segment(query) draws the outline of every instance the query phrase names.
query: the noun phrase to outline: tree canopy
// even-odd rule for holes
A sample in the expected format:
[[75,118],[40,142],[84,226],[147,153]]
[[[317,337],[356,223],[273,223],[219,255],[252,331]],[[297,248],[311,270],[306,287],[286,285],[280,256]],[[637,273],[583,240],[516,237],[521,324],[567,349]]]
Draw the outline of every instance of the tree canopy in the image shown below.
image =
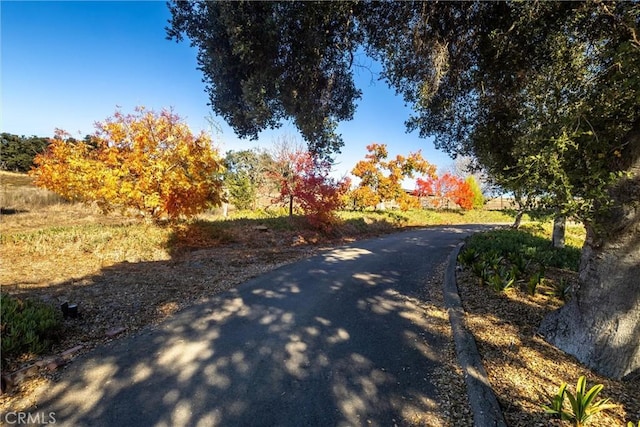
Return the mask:
[[229,201],[234,204],[237,209],[248,209],[255,208],[259,190],[266,185],[266,177],[269,171],[273,169],[273,158],[265,151],[260,151],[256,149],[251,150],[229,151],[226,153],[224,161],[225,168],[224,177],[224,185],[229,197]]
[[[636,2],[226,2],[170,2],[173,17],[167,36],[179,40],[186,34],[199,49],[198,62],[204,74],[213,109],[224,117],[241,136],[256,137],[260,130],[278,125],[282,119],[292,119],[315,153],[327,156],[341,147],[341,138],[334,133],[337,121],[351,119],[361,92],[354,86],[352,75],[355,56],[361,48],[383,65],[382,77],[413,107],[414,114],[407,121],[408,130],[418,131],[421,136],[434,136],[436,146],[453,155],[472,155],[498,183],[562,214],[575,214],[585,222],[588,235],[583,254],[579,295],[543,323],[540,331],[552,342],[604,374],[619,377],[640,368],[640,289],[632,285],[640,274],[639,208],[640,194],[640,44],[640,3]],[[606,307],[597,307],[606,299]]]
[[15,172],[28,172],[34,165],[33,161],[36,155],[44,151],[48,144],[48,139],[34,136],[28,137],[15,135],[3,132],[0,136],[0,169]]
[[114,116],[96,124],[97,130],[91,142],[70,140],[66,132],[59,130],[45,151],[34,158],[36,167],[30,172],[38,186],[51,190],[70,200],[95,203],[105,212],[117,209],[131,209],[154,220],[166,217],[173,220],[183,216],[192,216],[210,207],[219,206],[222,201],[222,161],[208,136],[203,133],[195,136],[178,115],[166,110],[159,113],[139,107],[134,114],[123,114],[118,110]]
[[185,34],[199,50],[197,61],[204,76],[213,110],[225,119],[240,137],[257,138],[261,130],[280,127],[283,118],[292,120],[308,143],[311,151],[318,155],[328,155],[340,148],[343,139],[334,131],[338,121],[351,119],[355,110],[355,102],[361,95],[353,80],[352,66],[354,50],[362,34],[357,28],[351,2],[223,2],[197,1],[193,2],[169,2],[172,15],[171,25],[167,31],[168,37],[180,42]]

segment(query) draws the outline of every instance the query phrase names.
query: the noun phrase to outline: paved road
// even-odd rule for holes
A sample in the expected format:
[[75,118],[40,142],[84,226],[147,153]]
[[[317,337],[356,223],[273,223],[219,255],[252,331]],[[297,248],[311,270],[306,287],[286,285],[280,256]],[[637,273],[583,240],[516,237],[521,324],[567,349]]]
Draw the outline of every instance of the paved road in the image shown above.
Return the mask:
[[45,413],[55,412],[56,425],[75,426],[168,426],[394,426],[438,405],[438,391],[430,379],[431,373],[441,362],[439,351],[445,338],[431,332],[422,305],[420,289],[456,244],[477,226],[452,226],[405,232],[351,244],[278,269],[180,313],[161,325],[101,347],[77,360],[63,373],[62,380],[41,399],[37,411]]

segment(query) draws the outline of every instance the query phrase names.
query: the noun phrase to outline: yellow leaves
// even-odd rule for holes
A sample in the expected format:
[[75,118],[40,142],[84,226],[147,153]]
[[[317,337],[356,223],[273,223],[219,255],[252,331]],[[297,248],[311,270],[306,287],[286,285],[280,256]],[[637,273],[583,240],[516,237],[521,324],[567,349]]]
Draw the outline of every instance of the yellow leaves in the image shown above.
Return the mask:
[[69,198],[97,202],[106,211],[118,208],[134,207],[155,219],[165,216],[173,219],[198,213],[210,206],[221,204],[222,185],[221,181],[222,163],[208,136],[202,132],[196,138],[178,116],[168,111],[157,113],[140,108],[134,114],[124,115],[118,112],[111,118],[96,124],[98,147],[94,148],[82,142],[72,142],[58,138],[52,140],[47,152],[35,158],[37,167],[32,173],[38,185],[49,189]]
[[372,207],[383,201],[396,200],[403,210],[416,206],[417,201],[407,194],[401,187],[403,179],[413,177],[414,173],[418,172],[424,175],[435,175],[435,167],[423,159],[420,152],[410,153],[409,156],[397,155],[395,159],[387,161],[388,152],[385,144],[372,144],[366,147],[369,152],[362,161],[358,162],[352,171],[353,174],[361,179],[359,186],[351,195],[357,206],[364,207]]

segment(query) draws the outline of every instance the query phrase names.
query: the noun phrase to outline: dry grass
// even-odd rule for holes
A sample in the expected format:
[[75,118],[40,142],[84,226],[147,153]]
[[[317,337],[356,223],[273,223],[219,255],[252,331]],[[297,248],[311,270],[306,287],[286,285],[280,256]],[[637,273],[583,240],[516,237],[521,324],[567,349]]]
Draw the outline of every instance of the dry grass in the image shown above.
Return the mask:
[[53,192],[34,187],[32,178],[25,174],[0,171],[0,207],[3,213],[7,212],[11,213],[29,211],[27,210],[63,203],[65,201]]

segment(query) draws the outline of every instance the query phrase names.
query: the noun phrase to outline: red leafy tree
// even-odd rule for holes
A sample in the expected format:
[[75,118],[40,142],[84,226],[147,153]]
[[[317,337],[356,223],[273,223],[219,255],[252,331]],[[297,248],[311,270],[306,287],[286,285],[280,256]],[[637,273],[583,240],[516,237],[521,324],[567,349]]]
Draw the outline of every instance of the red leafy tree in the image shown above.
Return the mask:
[[280,200],[288,202],[290,217],[293,213],[294,205],[301,209],[310,225],[324,231],[329,231],[337,220],[335,212],[343,206],[344,195],[350,186],[347,179],[337,180],[329,176],[331,165],[327,162],[314,158],[310,152],[299,149],[281,151],[277,157],[277,169],[274,174],[280,185]]
[[446,173],[439,177],[435,177],[424,179],[418,178],[416,181],[416,188],[413,194],[419,197],[426,197],[430,196],[434,198],[433,203],[437,209],[446,206],[448,200],[458,204],[462,209],[469,210],[473,208],[473,192],[468,182],[451,174]]

